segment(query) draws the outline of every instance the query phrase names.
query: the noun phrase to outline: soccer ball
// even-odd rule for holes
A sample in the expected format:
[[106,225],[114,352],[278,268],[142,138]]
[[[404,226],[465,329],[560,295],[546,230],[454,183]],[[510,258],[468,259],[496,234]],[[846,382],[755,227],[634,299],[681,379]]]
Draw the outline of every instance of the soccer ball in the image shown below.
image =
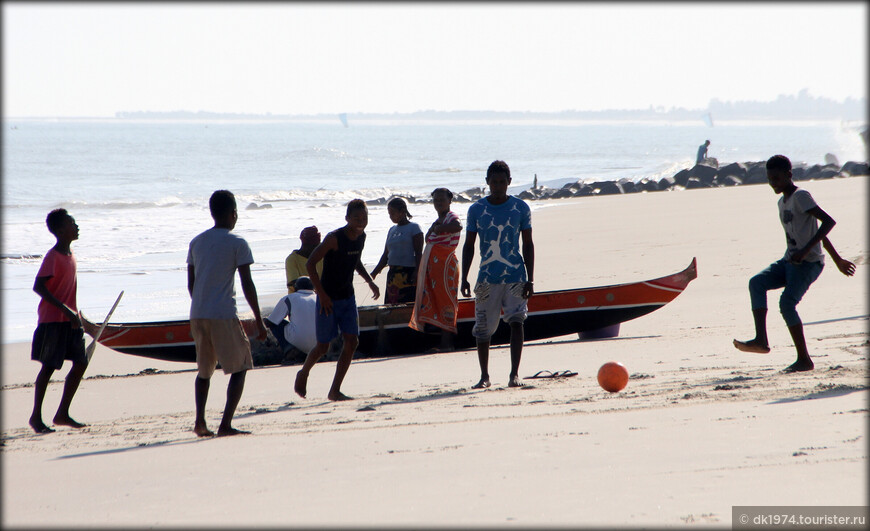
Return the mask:
[[611,361],[602,365],[598,372],[597,378],[600,385],[604,390],[613,393],[617,392],[625,388],[629,379],[629,375],[625,366],[618,362]]

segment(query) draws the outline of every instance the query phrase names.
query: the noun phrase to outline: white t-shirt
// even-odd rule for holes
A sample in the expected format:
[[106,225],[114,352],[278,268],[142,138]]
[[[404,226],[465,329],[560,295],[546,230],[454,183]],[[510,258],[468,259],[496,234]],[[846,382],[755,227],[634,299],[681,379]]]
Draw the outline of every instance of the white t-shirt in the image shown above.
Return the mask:
[[[788,260],[792,254],[803,248],[817,232],[819,227],[817,218],[806,212],[818,205],[807,190],[798,188],[786,200],[784,196],[779,199],[778,204],[780,219],[786,235],[787,247],[784,259]],[[821,243],[816,243],[803,260],[807,262],[824,262]]]
[[285,339],[291,344],[300,350],[308,353],[316,344],[316,330],[315,326],[316,304],[316,295],[313,290],[304,290],[299,290],[281,298],[267,319],[274,324],[280,324],[284,318],[289,316],[289,322],[284,328]]
[[194,266],[195,277],[192,295],[190,315],[190,319],[231,319],[237,317],[237,311],[235,297],[235,273],[238,267],[254,263],[251,250],[247,242],[227,229],[212,227],[197,236],[190,242],[187,263]]

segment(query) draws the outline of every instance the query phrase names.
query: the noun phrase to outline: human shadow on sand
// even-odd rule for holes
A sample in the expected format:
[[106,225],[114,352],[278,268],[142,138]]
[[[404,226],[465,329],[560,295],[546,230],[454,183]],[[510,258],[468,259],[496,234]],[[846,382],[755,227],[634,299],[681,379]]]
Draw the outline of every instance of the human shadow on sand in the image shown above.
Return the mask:
[[408,404],[412,404],[466,395],[473,394],[475,392],[470,392],[465,388],[461,388],[447,391],[436,391],[432,393],[420,396],[409,398],[394,398],[388,401],[383,401],[379,403],[371,403],[366,405],[366,407],[377,408],[377,407],[395,405]]
[[62,460],[66,459],[106,455],[120,453],[137,450],[150,449],[169,445],[176,446],[186,444],[203,442],[215,437],[167,441],[161,441],[150,443],[141,443],[133,446],[73,454],[58,456],[51,460]]
[[[257,407],[255,410],[242,413],[238,413],[233,417],[238,419],[266,414],[302,409],[307,406],[290,402],[281,406],[273,407]],[[317,406],[322,406],[329,403],[325,403],[311,404]]]
[[813,325],[826,324],[837,322],[853,320],[866,320],[870,319],[870,315],[858,315],[860,316],[845,317],[811,322],[803,323],[804,326],[809,326]]
[[811,392],[802,396],[781,398],[770,402],[767,404],[776,404],[791,403],[806,400],[811,400],[825,398],[832,398],[844,396],[854,392],[865,391],[869,388],[866,386],[857,386],[841,384],[832,387]]

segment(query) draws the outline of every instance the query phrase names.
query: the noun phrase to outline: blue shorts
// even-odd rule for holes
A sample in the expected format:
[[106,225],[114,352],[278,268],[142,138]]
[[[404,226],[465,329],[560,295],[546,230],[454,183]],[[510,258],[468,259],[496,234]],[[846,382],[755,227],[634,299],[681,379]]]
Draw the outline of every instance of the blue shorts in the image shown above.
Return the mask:
[[320,298],[318,295],[316,303],[316,314],[315,318],[316,332],[316,338],[319,343],[328,343],[338,336],[339,332],[350,335],[359,336],[358,314],[355,297],[337,300],[332,300],[332,311],[328,316],[322,311],[320,303]]
[[820,275],[824,266],[822,262],[802,262],[797,265],[781,259],[751,278],[749,282],[749,289],[752,309],[767,309],[767,291],[780,288],[784,288],[779,301],[780,311],[788,327],[802,323],[795,308],[808,290],[810,286]]

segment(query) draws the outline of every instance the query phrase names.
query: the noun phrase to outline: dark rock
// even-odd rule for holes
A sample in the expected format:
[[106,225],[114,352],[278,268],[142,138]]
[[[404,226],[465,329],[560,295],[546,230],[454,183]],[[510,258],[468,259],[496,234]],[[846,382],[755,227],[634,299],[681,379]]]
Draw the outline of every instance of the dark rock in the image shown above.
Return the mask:
[[709,188],[713,187],[712,182],[707,182],[703,181],[696,177],[690,177],[687,182],[685,186],[686,189]]
[[619,194],[623,193],[623,189],[619,183],[612,181],[606,181],[593,184],[590,186],[596,190],[598,195],[608,195]]
[[840,175],[839,167],[835,165],[820,165],[816,164],[808,168],[805,175],[801,180],[811,180],[828,179]]
[[366,205],[370,206],[381,205],[385,205],[387,202],[386,198],[381,197],[381,198],[374,199],[365,201]]
[[766,169],[763,164],[761,165],[754,165],[749,168],[746,175],[743,180],[743,184],[768,184]]
[[640,188],[634,182],[629,179],[620,179],[619,183],[622,188],[624,194],[640,192]]
[[835,177],[839,177],[840,173],[839,169],[829,168],[824,168],[819,172],[815,178],[820,180],[833,178]]
[[659,190],[659,185],[657,181],[651,181],[645,178],[637,183],[637,187],[642,191],[650,192]]
[[852,176],[863,175],[870,175],[870,166],[867,162],[863,162],[847,161],[843,166],[841,170],[842,173],[846,173]]
[[551,195],[547,198],[553,199],[557,199],[568,198],[573,197],[575,192],[569,188],[562,188],[557,190]]
[[673,177],[673,182],[678,185],[685,186],[688,180],[691,175],[689,170],[683,169],[676,173]]
[[582,184],[578,190],[574,192],[574,197],[579,197],[590,196],[594,194],[594,190],[592,187],[585,184]]
[[733,186],[742,184],[742,181],[740,177],[732,175],[728,175],[723,178],[717,178],[717,183],[721,186]]
[[727,165],[723,167],[718,169],[717,179],[721,179],[729,175],[738,177],[742,179],[747,173],[747,167],[744,163],[735,162]]
[[463,203],[468,203],[472,201],[470,197],[466,194],[464,192],[455,193],[452,202]]
[[702,164],[696,164],[689,172],[689,178],[693,177],[706,184],[712,184],[718,173],[718,169]]
[[658,190],[668,190],[673,188],[676,184],[674,177],[664,177],[658,181]]
[[546,187],[540,187],[532,192],[536,197],[538,199],[546,199],[551,197],[556,191],[555,189]]
[[528,190],[524,190],[517,194],[517,198],[524,200],[532,200],[537,199],[537,196]]
[[801,181],[806,180],[807,172],[805,167],[793,167],[792,172],[792,177],[794,181]]

